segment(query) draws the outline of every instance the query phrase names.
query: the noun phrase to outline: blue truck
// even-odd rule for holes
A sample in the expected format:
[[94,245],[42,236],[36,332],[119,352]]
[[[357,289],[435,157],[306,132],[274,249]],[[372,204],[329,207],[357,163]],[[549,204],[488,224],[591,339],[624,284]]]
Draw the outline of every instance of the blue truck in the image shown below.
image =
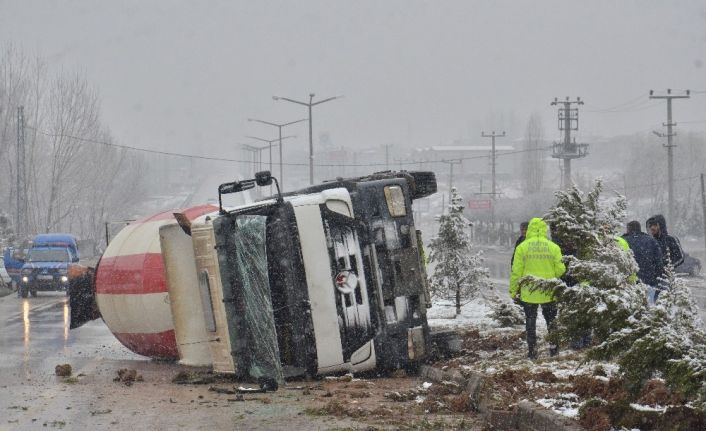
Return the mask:
[[29,295],[36,296],[38,291],[63,291],[69,294],[69,266],[79,261],[77,242],[72,234],[52,233],[50,234],[39,234],[34,237],[25,257],[21,271],[18,289],[19,296],[25,298]]

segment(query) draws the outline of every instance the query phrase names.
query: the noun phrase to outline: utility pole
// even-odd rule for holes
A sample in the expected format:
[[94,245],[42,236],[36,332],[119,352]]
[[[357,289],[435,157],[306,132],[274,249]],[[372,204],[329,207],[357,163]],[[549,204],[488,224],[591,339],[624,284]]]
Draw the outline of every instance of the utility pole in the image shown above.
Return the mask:
[[456,164],[460,164],[462,160],[441,160],[442,164],[443,163],[449,164],[450,169],[449,178],[449,204],[453,204],[452,197],[453,184],[454,172],[454,165]]
[[403,169],[403,163],[410,161],[408,159],[400,158],[395,158],[394,161],[399,163],[399,170],[402,171]]
[[27,198],[26,194],[27,190],[26,181],[26,163],[25,140],[25,126],[24,109],[22,105],[17,108],[17,136],[16,159],[16,218],[15,229],[18,240],[21,240],[24,233],[26,233],[24,227],[26,223],[27,213]]
[[667,145],[664,146],[667,148],[668,170],[668,216],[671,223],[674,223],[674,186],[673,163],[673,148],[675,145],[672,138],[677,134],[673,131],[673,127],[677,125],[672,120],[672,99],[685,99],[690,98],[690,91],[686,89],[685,94],[672,94],[671,89],[667,89],[667,95],[655,95],[653,90],[650,90],[649,95],[649,99],[665,99],[667,102],[667,122],[662,125],[667,127],[667,131],[666,135],[658,132],[653,132],[658,136],[663,137],[667,136]]
[[389,148],[393,145],[391,144],[386,144],[384,145],[385,149],[385,160],[386,170],[390,170],[389,161]]
[[309,93],[309,102],[304,102],[284,97],[273,96],[273,100],[277,101],[282,100],[308,107],[309,133],[309,169],[310,185],[314,185],[314,157],[313,140],[312,109],[313,107],[329,101],[344,97],[342,96],[335,96],[324,99],[317,102],[312,102],[315,95],[314,93]]
[[575,138],[572,141],[571,134],[572,130],[577,131],[579,122],[578,107],[572,109],[571,105],[582,105],[585,103],[578,97],[572,102],[567,95],[565,101],[560,101],[556,98],[551,102],[550,106],[559,105],[564,105],[558,109],[558,129],[564,133],[563,142],[553,144],[553,149],[552,158],[563,159],[563,177],[562,184],[563,188],[568,188],[572,185],[571,178],[571,160],[585,157],[587,154],[588,144],[577,144]]
[[703,218],[704,232],[704,242],[706,248],[706,191],[704,183],[704,176],[703,172],[700,176],[701,187],[702,209]]
[[505,131],[502,132],[502,134],[497,134],[493,130],[491,134],[487,134],[482,131],[481,137],[487,137],[491,138],[491,184],[491,189],[492,199],[495,200],[496,196],[496,138],[501,137],[505,137],[506,135]]
[[281,191],[284,191],[283,166],[282,159],[283,161],[283,153],[282,140],[284,139],[282,136],[282,128],[291,125],[295,124],[300,122],[307,121],[307,119],[302,119],[294,121],[283,123],[275,123],[257,119],[248,118],[248,122],[256,122],[276,127],[278,128],[279,138],[279,159],[280,163],[279,170],[279,184]]

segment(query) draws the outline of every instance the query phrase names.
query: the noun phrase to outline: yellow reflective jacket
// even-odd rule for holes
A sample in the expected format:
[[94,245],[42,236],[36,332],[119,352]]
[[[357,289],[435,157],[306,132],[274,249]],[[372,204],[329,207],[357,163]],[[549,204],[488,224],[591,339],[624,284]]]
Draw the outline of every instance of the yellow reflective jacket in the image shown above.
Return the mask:
[[530,275],[544,279],[559,278],[564,273],[566,268],[562,261],[561,251],[558,245],[547,238],[548,226],[541,218],[533,218],[530,222],[527,230],[526,239],[516,248],[512,268],[509,291],[512,298],[519,294],[521,301],[534,304],[541,304],[553,301],[552,293],[540,291],[531,291],[527,289],[520,289],[518,283],[522,277]]
[[626,251],[630,251],[630,248],[628,243],[625,239],[620,236],[616,236],[614,237],[616,241],[621,248]]
[[[629,253],[630,253],[631,249],[628,243],[623,237],[619,236],[615,236],[615,239],[618,245],[625,251]],[[631,284],[636,284],[638,280],[637,274],[632,274],[628,277],[627,281]]]

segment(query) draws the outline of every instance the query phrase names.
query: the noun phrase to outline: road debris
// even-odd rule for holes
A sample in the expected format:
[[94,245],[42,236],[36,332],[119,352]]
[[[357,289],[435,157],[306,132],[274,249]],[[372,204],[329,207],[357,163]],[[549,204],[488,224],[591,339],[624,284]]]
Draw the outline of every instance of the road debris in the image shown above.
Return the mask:
[[131,386],[135,382],[141,382],[144,380],[141,374],[137,374],[136,369],[121,369],[117,371],[118,376],[113,379],[114,382],[119,382],[123,383],[127,386]]
[[236,391],[230,389],[212,386],[210,388],[209,386],[209,391],[221,394],[230,394],[228,395],[236,394]]
[[68,377],[72,375],[72,368],[70,364],[60,364],[55,366],[55,372],[56,376],[63,377]]

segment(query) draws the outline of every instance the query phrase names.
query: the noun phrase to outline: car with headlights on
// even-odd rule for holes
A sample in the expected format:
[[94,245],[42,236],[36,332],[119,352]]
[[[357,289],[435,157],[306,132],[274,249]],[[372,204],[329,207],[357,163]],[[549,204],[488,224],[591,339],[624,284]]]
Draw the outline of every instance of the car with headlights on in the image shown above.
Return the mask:
[[19,295],[25,299],[28,295],[36,296],[38,291],[65,291],[68,296],[69,286],[69,266],[79,261],[75,238],[68,234],[40,234],[34,238],[25,258],[20,275],[20,282],[18,287]]

